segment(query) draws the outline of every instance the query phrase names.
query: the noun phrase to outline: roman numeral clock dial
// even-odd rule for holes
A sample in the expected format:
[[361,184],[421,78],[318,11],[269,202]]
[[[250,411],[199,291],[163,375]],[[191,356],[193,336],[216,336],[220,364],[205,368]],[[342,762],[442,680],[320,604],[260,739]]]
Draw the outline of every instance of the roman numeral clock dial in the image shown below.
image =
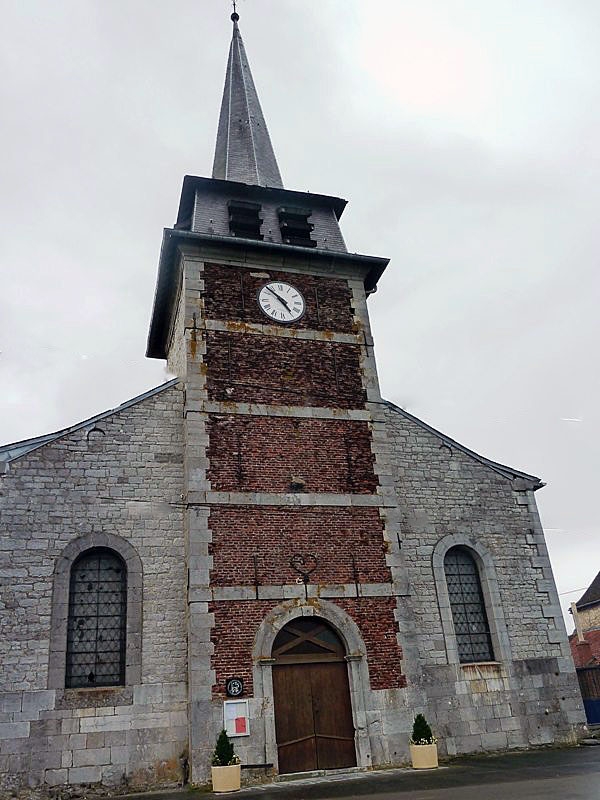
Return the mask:
[[272,282],[264,285],[258,292],[258,302],[261,309],[266,316],[279,323],[291,323],[300,319],[305,311],[305,303],[304,298],[300,291],[290,284],[283,282]]

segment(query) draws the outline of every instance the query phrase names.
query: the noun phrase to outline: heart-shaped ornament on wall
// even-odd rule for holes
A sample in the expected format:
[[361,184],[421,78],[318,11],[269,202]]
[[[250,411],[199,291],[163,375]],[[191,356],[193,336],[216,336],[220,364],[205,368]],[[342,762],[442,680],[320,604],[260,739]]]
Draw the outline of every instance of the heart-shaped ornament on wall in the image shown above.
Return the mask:
[[289,562],[291,567],[301,575],[305,585],[308,583],[310,575],[316,570],[318,564],[316,556],[312,554],[302,554],[298,553],[293,555]]

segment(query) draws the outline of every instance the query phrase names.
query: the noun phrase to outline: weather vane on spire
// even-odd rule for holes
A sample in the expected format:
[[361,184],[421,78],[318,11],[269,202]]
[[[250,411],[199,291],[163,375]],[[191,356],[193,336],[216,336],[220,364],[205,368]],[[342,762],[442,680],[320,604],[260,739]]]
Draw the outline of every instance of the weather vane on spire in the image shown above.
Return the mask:
[[237,12],[237,0],[232,0],[233,12],[231,16],[232,21],[237,22],[239,19],[239,15]]

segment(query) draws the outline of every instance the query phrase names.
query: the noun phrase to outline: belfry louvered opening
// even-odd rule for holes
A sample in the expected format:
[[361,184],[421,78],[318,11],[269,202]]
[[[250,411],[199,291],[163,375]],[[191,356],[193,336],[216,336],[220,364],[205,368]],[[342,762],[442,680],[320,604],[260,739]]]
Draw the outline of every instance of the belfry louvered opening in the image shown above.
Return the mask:
[[452,547],[446,554],[444,562],[445,573],[460,662],[471,663],[493,661],[494,656],[489,626],[477,563],[466,547]]
[[126,610],[127,604],[127,568],[121,557],[113,551],[105,548],[94,548],[83,553],[74,563],[71,569],[70,580],[65,685],[72,688],[125,685]]
[[234,236],[247,239],[262,240],[263,236],[261,233],[262,218],[260,215],[261,205],[245,201],[233,200],[228,202],[229,220],[229,225],[230,231]]
[[278,214],[282,240],[285,243],[299,246],[310,247],[316,247],[317,243],[311,236],[315,226],[307,220],[311,215],[312,211],[310,209],[286,206],[278,209]]

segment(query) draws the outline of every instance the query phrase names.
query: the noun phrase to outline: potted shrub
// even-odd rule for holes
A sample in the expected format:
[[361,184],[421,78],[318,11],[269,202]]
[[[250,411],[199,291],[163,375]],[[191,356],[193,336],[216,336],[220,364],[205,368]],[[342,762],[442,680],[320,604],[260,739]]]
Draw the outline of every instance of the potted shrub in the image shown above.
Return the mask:
[[410,741],[410,749],[412,765],[414,769],[432,769],[438,767],[438,759],[436,739],[433,735],[430,727],[425,718],[422,714],[417,714],[414,720],[412,735]]
[[234,752],[234,747],[225,730],[222,730],[218,738],[212,760],[212,784],[214,792],[229,792],[239,790],[241,783],[241,772],[240,759]]

